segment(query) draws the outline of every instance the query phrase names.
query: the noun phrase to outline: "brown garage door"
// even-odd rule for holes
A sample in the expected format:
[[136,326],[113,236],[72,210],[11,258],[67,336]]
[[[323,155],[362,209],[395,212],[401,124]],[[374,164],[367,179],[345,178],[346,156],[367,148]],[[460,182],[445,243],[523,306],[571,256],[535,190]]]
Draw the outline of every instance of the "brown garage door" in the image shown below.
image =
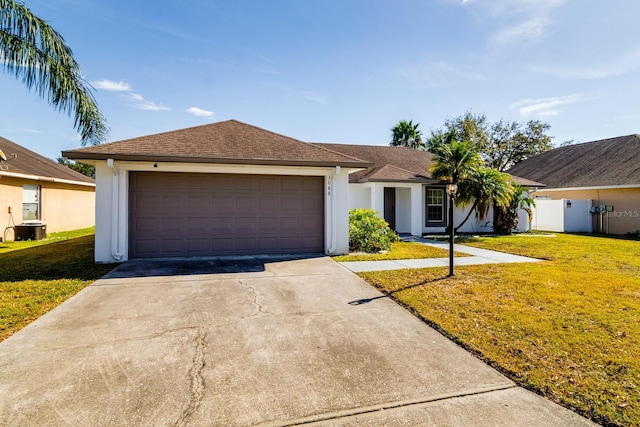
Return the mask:
[[130,201],[129,258],[198,256],[305,253],[324,252],[324,177],[318,177],[145,172],[130,172]]

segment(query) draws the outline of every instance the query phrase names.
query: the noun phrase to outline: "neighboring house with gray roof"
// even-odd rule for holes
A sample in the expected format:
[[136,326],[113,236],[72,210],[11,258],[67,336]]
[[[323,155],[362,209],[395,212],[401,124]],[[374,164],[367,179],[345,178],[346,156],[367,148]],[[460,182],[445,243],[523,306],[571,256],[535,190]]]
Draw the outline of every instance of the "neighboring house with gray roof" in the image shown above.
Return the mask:
[[508,172],[537,181],[544,182],[545,188],[537,190],[534,194],[537,199],[566,200],[591,200],[594,207],[609,206],[609,212],[592,212],[592,230],[620,234],[640,230],[640,134],[624,136],[560,147],[525,160],[512,167]]
[[[349,204],[351,208],[371,208],[379,212],[393,229],[401,233],[409,233],[413,235],[444,232],[447,226],[448,216],[448,200],[445,189],[446,183],[432,178],[429,171],[434,161],[434,155],[428,152],[405,147],[338,144],[317,144],[353,157],[364,159],[372,163],[372,167],[350,174]],[[486,219],[479,222],[472,217],[459,231],[464,232],[492,232],[492,211]],[[518,177],[512,176],[513,181],[527,187],[541,187],[540,183]],[[455,208],[454,213],[454,224],[459,224],[467,214],[469,207],[465,209]],[[517,228],[523,231],[529,229],[528,217],[523,211]]]
[[0,137],[0,148],[6,160],[0,158],[0,224],[2,224],[1,240],[14,240],[15,230],[13,226],[25,223],[32,224],[45,224],[47,232],[66,231],[94,226],[95,210],[95,183],[93,179],[68,168],[23,147],[7,139]]

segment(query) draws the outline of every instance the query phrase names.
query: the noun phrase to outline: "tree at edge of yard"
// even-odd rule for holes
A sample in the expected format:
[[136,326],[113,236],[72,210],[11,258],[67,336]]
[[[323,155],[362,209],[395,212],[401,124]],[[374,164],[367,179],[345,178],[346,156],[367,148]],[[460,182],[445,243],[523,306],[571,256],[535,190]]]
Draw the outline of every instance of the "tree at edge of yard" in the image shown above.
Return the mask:
[[105,141],[108,135],[106,120],[99,109],[88,84],[82,77],[82,73],[69,47],[60,34],[40,18],[34,15],[24,3],[13,0],[0,0],[0,67],[22,81],[28,89],[33,89],[42,98],[46,98],[51,106],[74,117],[74,128],[80,132],[82,145],[90,144],[98,144]]
[[422,139],[422,133],[419,129],[419,123],[413,123],[412,120],[407,121],[403,120],[397,123],[391,130],[392,134],[392,139],[389,145],[392,146],[400,146],[418,149],[424,149],[425,145]]

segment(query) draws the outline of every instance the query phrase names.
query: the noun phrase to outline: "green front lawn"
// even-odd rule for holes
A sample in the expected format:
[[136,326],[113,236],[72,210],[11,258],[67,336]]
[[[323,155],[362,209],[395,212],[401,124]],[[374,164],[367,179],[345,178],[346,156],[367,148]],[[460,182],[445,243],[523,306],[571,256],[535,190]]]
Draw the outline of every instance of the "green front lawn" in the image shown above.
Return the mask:
[[[355,254],[335,256],[333,259],[338,262],[365,261],[394,260],[412,259],[433,258],[447,258],[450,253],[446,250],[418,243],[410,242],[394,242],[390,251],[384,253],[370,254]],[[456,257],[468,255],[456,252],[454,254]]]
[[114,265],[96,265],[93,258],[94,237],[91,229],[65,233],[56,233],[46,240],[21,242],[0,242],[0,308],[0,342],[47,312],[114,268]]
[[544,259],[542,263],[481,265],[456,268],[455,278],[447,278],[447,268],[360,273],[362,277],[448,336],[483,359],[521,385],[606,425],[640,425],[640,278],[640,241],[600,237],[557,234],[557,238],[533,238],[525,236],[491,237],[465,240],[468,245]]

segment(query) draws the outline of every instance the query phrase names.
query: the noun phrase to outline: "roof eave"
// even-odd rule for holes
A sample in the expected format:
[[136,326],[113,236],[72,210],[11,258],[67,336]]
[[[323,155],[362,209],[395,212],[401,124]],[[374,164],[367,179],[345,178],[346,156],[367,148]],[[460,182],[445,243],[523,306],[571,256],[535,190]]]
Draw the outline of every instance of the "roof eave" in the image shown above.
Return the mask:
[[87,160],[105,160],[110,159],[122,161],[166,162],[173,163],[204,163],[227,164],[256,165],[297,166],[332,167],[338,166],[350,168],[367,168],[371,166],[371,163],[347,160],[341,161],[288,160],[278,159],[230,158],[200,157],[174,156],[154,156],[135,154],[99,153],[93,153],[79,152],[71,150],[62,152],[63,157],[78,161]]
[[5,176],[9,178],[17,178],[31,180],[36,181],[51,182],[65,184],[83,186],[91,187],[95,187],[95,183],[93,182],[78,181],[66,179],[57,178],[26,174],[20,173],[0,171],[0,177]]
[[370,183],[381,182],[386,183],[388,182],[407,183],[432,184],[435,185],[443,183],[438,180],[426,178],[412,179],[385,179],[381,178],[377,179],[368,179],[364,179],[352,182],[353,183]]

